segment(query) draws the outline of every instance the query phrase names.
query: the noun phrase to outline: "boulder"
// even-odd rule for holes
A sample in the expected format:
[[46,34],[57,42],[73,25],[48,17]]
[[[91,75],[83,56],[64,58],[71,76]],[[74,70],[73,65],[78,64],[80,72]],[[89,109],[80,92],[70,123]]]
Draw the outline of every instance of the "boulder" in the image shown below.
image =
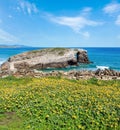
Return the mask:
[[115,70],[108,69],[100,70],[102,69],[98,69],[95,71],[95,75],[98,76],[111,76],[115,77],[113,76],[117,77],[115,76],[119,77],[120,76],[120,72],[115,71]]

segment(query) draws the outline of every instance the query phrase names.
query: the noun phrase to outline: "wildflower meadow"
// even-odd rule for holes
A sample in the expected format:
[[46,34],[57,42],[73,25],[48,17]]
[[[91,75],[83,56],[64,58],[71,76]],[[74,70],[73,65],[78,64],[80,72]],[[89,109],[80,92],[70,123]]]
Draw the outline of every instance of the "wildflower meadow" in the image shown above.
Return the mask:
[[95,79],[85,80],[70,80],[58,77],[38,78],[21,78],[7,77],[9,78],[0,79],[0,130],[59,130],[120,130],[120,81],[117,80],[105,81]]

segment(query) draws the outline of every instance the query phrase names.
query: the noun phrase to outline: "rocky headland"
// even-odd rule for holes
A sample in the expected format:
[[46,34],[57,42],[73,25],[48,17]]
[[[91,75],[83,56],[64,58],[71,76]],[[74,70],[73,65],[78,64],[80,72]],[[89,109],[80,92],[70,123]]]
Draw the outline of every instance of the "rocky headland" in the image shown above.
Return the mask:
[[103,70],[99,69],[95,71],[84,70],[80,71],[70,71],[66,72],[62,71],[58,71],[44,72],[41,70],[48,68],[64,68],[68,66],[76,66],[82,64],[87,64],[91,63],[88,57],[87,51],[82,49],[78,49],[60,48],[47,48],[49,49],[36,50],[27,52],[10,57],[7,61],[0,66],[0,77],[6,77],[11,75],[17,77],[22,77],[26,76],[37,77],[56,76],[60,76],[71,79],[85,79],[94,78],[106,80],[111,79],[120,79],[120,72],[114,71],[115,70],[105,69]]

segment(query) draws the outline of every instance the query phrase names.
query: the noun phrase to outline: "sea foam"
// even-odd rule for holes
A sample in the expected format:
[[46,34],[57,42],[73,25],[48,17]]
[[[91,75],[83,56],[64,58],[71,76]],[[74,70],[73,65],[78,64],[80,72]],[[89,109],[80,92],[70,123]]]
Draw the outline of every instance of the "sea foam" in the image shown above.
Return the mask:
[[0,60],[0,65],[4,63],[6,61],[4,60]]
[[108,69],[110,68],[107,66],[97,66],[96,65],[97,69],[103,70]]

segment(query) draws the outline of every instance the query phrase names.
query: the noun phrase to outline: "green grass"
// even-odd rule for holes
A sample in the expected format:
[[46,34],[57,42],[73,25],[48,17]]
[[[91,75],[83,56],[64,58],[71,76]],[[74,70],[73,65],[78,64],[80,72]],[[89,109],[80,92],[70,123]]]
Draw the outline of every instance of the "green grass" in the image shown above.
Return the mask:
[[36,78],[19,78],[19,79],[12,77],[7,77],[9,78],[0,79],[0,130],[28,130],[26,129],[35,130],[93,130],[120,130],[120,81],[118,80],[105,81],[99,80],[93,78],[89,80],[72,80],[64,79],[60,77]]
[[29,53],[27,54],[37,53],[46,54],[46,53],[50,54],[54,54],[63,55],[70,49],[67,48],[49,48],[45,49],[39,50],[34,50],[26,53]]
[[6,113],[1,113],[0,116],[0,130],[14,130],[12,129],[19,130],[23,130],[24,129],[23,125],[24,127],[24,123],[23,120],[25,120],[20,118],[20,116],[19,118],[15,112],[4,112]]

